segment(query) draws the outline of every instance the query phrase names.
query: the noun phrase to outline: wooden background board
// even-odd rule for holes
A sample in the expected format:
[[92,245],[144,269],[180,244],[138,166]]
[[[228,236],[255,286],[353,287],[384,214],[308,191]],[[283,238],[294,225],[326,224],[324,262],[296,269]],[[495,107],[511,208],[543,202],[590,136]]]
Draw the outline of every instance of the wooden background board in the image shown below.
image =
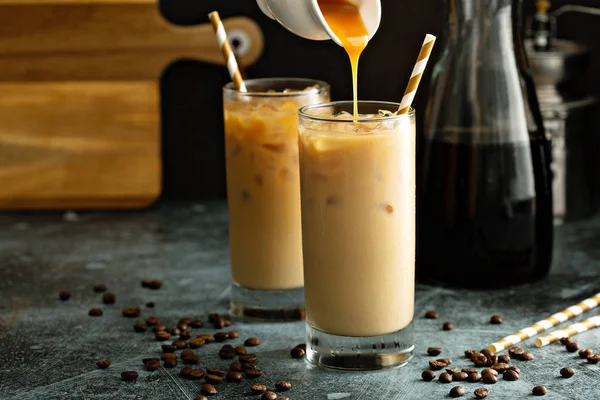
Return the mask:
[[[179,28],[166,21],[160,14],[156,0],[12,1],[0,0],[0,209],[41,209],[142,207],[151,203],[159,196],[161,188],[159,78],[164,68],[177,59],[188,58],[223,65],[223,59],[210,24]],[[224,21],[227,30],[243,31],[251,44],[247,52],[240,56],[240,65],[250,65],[259,58],[263,48],[263,39],[259,26],[248,18],[231,18]]]

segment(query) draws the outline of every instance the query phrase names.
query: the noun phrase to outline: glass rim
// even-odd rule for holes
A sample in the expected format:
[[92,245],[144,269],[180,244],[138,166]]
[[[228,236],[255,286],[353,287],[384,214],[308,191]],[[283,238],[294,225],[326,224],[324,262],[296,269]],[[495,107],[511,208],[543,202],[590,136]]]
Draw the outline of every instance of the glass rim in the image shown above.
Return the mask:
[[321,87],[315,92],[311,91],[307,92],[298,90],[297,91],[283,92],[268,92],[256,91],[240,92],[235,87],[234,82],[230,82],[223,86],[223,92],[234,93],[238,96],[245,97],[255,97],[259,98],[270,97],[279,97],[283,98],[288,97],[296,97],[306,95],[320,95],[330,90],[330,84],[321,80],[308,78],[286,77],[276,77],[274,78],[257,78],[244,80],[244,83],[248,86],[261,83],[266,84],[271,83],[294,82],[306,84],[305,88],[317,84]]
[[[343,104],[353,106],[353,100],[345,100],[343,101],[337,101],[307,105],[300,108],[298,112],[299,117],[315,121],[323,122],[346,123],[371,123],[383,121],[389,121],[398,120],[407,116],[412,118],[415,114],[416,110],[411,106],[406,114],[388,116],[384,116],[381,118],[376,120],[372,119],[359,119],[355,121],[351,119],[338,119],[330,117],[325,117],[307,113],[309,111],[320,108],[339,106]],[[368,104],[386,106],[392,107],[398,110],[401,104],[399,103],[385,101],[367,100],[358,100],[359,109],[361,104]]]

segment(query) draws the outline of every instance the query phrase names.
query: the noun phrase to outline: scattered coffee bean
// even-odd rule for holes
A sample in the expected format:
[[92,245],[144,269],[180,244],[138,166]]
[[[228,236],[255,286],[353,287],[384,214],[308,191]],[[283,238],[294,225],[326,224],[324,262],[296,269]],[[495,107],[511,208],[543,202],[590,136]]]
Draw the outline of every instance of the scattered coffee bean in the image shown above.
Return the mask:
[[173,353],[177,350],[176,346],[175,346],[171,344],[162,344],[161,347],[163,353]]
[[509,366],[508,370],[510,370],[514,371],[520,375],[521,372],[519,367],[515,366]]
[[224,377],[226,373],[226,371],[222,369],[212,368],[207,368],[206,371],[207,374],[215,375],[217,376]]
[[162,353],[160,357],[161,360],[165,361],[169,359],[177,359],[177,355],[174,353]]
[[[159,323],[155,325],[153,329],[153,332],[166,331],[167,331],[167,326],[165,324]],[[169,333],[171,333],[170,331]]]
[[250,347],[257,346],[261,343],[260,339],[255,337],[251,337],[251,338],[246,339],[244,343],[244,346]]
[[442,328],[444,331],[448,331],[454,329],[454,324],[451,322],[445,322],[442,327]]
[[577,352],[575,351],[579,350],[579,344],[573,341],[568,343],[567,342],[566,347],[565,345],[567,351],[572,353],[573,352]]
[[422,379],[429,382],[435,379],[436,375],[434,371],[427,369],[429,370],[424,370],[421,375]]
[[480,353],[484,354],[486,357],[490,358],[495,355],[488,349],[487,348],[480,350]]
[[200,320],[194,320],[189,323],[189,326],[193,328],[202,328],[203,326],[203,322]]
[[579,353],[578,353],[580,358],[586,358],[589,356],[594,354],[593,350],[591,348],[587,348],[579,351]]
[[451,365],[453,361],[452,360],[451,358],[441,358],[443,359],[439,359],[437,360],[445,363],[448,365]]
[[277,394],[271,391],[266,391],[262,394],[261,399],[262,400],[276,400],[277,398]]
[[205,342],[203,339],[202,339],[197,338],[190,341],[189,340],[188,346],[192,349],[196,349],[201,347],[204,346]]
[[431,356],[436,356],[441,354],[442,352],[442,348],[436,347],[429,347],[427,350],[427,354]]
[[178,328],[168,328],[165,330],[173,336],[179,336],[181,332]]
[[170,339],[171,335],[171,334],[165,331],[159,331],[155,333],[155,339],[158,341],[165,341]]
[[196,339],[201,339],[205,341],[205,343],[210,343],[214,341],[213,336],[209,334],[201,334],[196,337]]
[[425,318],[428,319],[435,319],[439,318],[439,313],[435,312],[437,311],[430,310],[425,313]]
[[519,356],[525,352],[525,350],[519,347],[513,347],[508,350],[509,355],[512,357],[518,358]]
[[174,359],[170,359],[164,360],[163,366],[166,368],[174,368],[177,364],[177,360],[176,358]]
[[478,382],[481,381],[482,377],[482,375],[477,372],[469,374],[467,380],[472,383]]
[[101,293],[99,292],[104,292],[108,289],[107,288],[104,284],[97,284],[93,286],[93,291],[96,292]]
[[201,369],[193,369],[189,372],[188,379],[193,380],[200,380],[205,375],[203,370]]
[[133,381],[137,379],[139,375],[138,372],[134,371],[123,371],[121,374],[121,376],[124,381]]
[[189,325],[193,322],[193,318],[189,317],[183,317],[179,319],[178,324],[179,325]]
[[208,318],[209,322],[214,323],[214,321],[221,317],[218,313],[210,313],[208,316]]
[[306,343],[303,343],[299,344],[294,347],[299,348],[300,348],[305,351],[306,351]]
[[456,373],[460,371],[458,368],[446,368],[445,370],[447,373],[452,374]]
[[495,363],[491,368],[495,370],[499,373],[502,373],[508,370],[508,364],[504,363]]
[[102,316],[103,314],[103,313],[102,309],[97,308],[93,308],[89,310],[88,315],[91,316]]
[[160,359],[153,357],[151,358],[146,358],[142,359],[142,363],[145,364],[151,361],[157,361]]
[[237,371],[231,371],[231,370],[227,372],[226,379],[230,382],[236,382],[234,383],[241,382],[243,379],[243,377],[241,373]]
[[185,350],[181,353],[180,357],[184,362],[186,364],[197,364],[199,361],[200,357],[193,352],[194,351],[187,349],[189,350]]
[[486,356],[483,354],[479,352],[477,352],[472,355],[472,360],[474,364],[478,367],[480,367],[486,365],[487,361],[488,361]]
[[451,383],[453,379],[451,374],[445,372],[441,374],[440,373],[439,380],[442,383]]
[[151,279],[145,279],[141,281],[141,286],[145,288],[146,288],[150,285]]
[[234,349],[236,355],[243,355],[247,354],[247,349],[243,346],[236,346]]
[[465,350],[464,354],[466,358],[471,359],[475,353],[479,353],[475,350]]
[[224,378],[221,376],[211,374],[207,372],[205,376],[205,381],[212,384],[218,384],[222,382]]
[[456,398],[458,397],[462,397],[465,393],[464,388],[460,386],[454,386],[450,391],[450,397]]
[[491,374],[495,376],[498,376],[498,371],[494,369],[487,368],[483,370],[482,370],[481,374],[482,376],[487,374]]
[[184,340],[178,339],[179,340],[175,340],[172,344],[178,350],[185,349],[188,347],[188,343]]
[[184,340],[187,340],[191,338],[193,334],[191,331],[187,330],[188,331],[182,331],[179,333],[179,337]]
[[592,354],[586,358],[588,362],[588,363],[593,364],[598,364],[600,361],[600,354]]
[[489,392],[487,389],[483,388],[477,388],[476,390],[475,388],[474,394],[477,399],[483,399],[487,397],[489,393]]
[[162,286],[162,282],[158,280],[148,279],[144,279],[141,283],[142,287],[155,290],[160,289]]
[[560,339],[560,343],[564,345],[566,345],[574,340],[570,337],[564,337]]
[[147,317],[145,321],[147,325],[153,326],[159,323],[159,319],[158,318],[154,316],[149,316],[151,317]]
[[103,294],[102,300],[104,304],[115,304],[116,300],[116,295],[113,293],[109,292]]
[[201,388],[201,391],[203,395],[209,396],[216,395],[217,393],[217,391],[213,385],[209,384],[203,384]]
[[233,350],[225,349],[221,349],[218,354],[221,359],[229,360],[235,358],[235,351]]
[[242,368],[244,371],[250,369],[256,369],[256,366],[252,363],[247,362],[249,363],[242,363]]
[[462,372],[464,372],[468,374],[477,373],[478,371],[477,369],[473,368],[462,368]]
[[503,373],[503,379],[509,381],[515,381],[519,379],[519,375],[516,371],[512,370],[508,370]]
[[547,392],[547,390],[545,386],[540,385],[535,387],[532,390],[532,394],[538,396],[542,396],[546,394]]
[[180,376],[185,378],[189,378],[188,377],[190,373],[193,369],[190,367],[185,367],[180,370]]
[[486,366],[493,366],[493,365],[498,363],[498,356],[493,355],[488,357],[487,358]]
[[448,364],[444,362],[437,360],[430,360],[429,363],[430,368],[435,371],[436,370],[440,370],[447,366]]
[[508,364],[509,363],[511,358],[510,357],[508,354],[499,355],[497,359],[499,363],[504,363]]
[[569,378],[573,376],[575,373],[576,372],[572,369],[574,368],[566,367],[564,369],[563,367],[560,371],[561,376],[565,378]]
[[291,350],[290,353],[293,359],[294,358],[303,358],[305,354],[305,352],[302,348],[296,347]]
[[261,370],[259,369],[247,369],[246,371],[245,369],[246,377],[250,379],[254,379],[259,377],[263,374]]
[[232,318],[228,316],[224,316],[223,318],[224,326],[227,327],[231,326],[233,323],[233,322]]
[[101,361],[97,361],[96,364],[100,369],[105,369],[109,367],[111,363],[107,360],[99,360]]
[[228,339],[235,339],[240,337],[240,333],[234,330],[233,330],[228,332],[227,333]]
[[217,329],[221,329],[225,327],[225,321],[223,317],[220,316],[212,322],[214,328]]
[[490,373],[482,375],[482,381],[487,384],[493,384],[497,383],[498,379],[497,376],[494,375]]
[[283,392],[291,390],[292,387],[291,383],[290,383],[286,381],[278,381],[275,385],[276,388],[278,392]]
[[198,396],[193,400],[208,400],[208,398],[203,395],[200,395]]
[[243,371],[242,365],[239,361],[235,361],[230,364],[229,369],[230,371],[234,371],[241,372]]
[[144,364],[145,366],[148,371],[154,371],[159,369],[160,365],[160,360],[156,359],[151,359],[153,360],[150,360]]
[[186,322],[182,321],[180,321],[177,326],[177,328],[181,331],[185,331],[187,330],[189,326]]
[[267,389],[268,388],[264,385],[260,384],[255,384],[250,386],[250,389],[253,394],[260,394],[264,393]]
[[122,309],[122,314],[124,317],[131,318],[135,318],[139,316],[141,312],[142,311],[138,308],[127,308],[123,310]]
[[228,334],[225,332],[218,332],[213,335],[215,341],[218,342],[223,342],[228,339]]
[[455,372],[452,376],[453,381],[457,381],[458,382],[462,381],[466,381],[468,377],[468,374],[464,372]]
[[235,351],[233,346],[229,344],[226,344],[221,347],[221,350],[231,351]]
[[153,302],[147,302],[146,305],[147,308],[153,308],[155,307],[155,303]]
[[534,359],[534,355],[530,352],[525,352],[520,355],[519,354],[519,359],[523,361],[530,361]]
[[254,363],[257,359],[257,355],[255,354],[247,354],[243,355],[240,355],[238,359],[239,359],[240,362],[245,363],[249,363],[247,362]]
[[492,324],[501,324],[505,321],[504,320],[501,316],[497,315],[495,315],[491,317],[490,322]]
[[59,299],[62,301],[66,301],[70,299],[71,295],[68,291],[63,291],[59,292]]

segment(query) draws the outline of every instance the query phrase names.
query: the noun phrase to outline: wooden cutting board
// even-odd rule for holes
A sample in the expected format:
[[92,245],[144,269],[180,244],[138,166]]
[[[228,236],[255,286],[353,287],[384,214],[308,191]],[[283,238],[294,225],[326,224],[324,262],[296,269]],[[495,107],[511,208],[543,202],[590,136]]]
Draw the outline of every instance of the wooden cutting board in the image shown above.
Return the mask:
[[[209,23],[192,27],[178,27],[167,22],[160,14],[156,0],[0,0],[0,209],[9,210],[42,209],[133,208],[148,206],[159,196],[161,188],[159,77],[164,68],[177,59],[184,58],[223,64],[223,59]],[[263,49],[263,39],[260,27],[250,19],[239,17],[224,20],[225,28],[240,35],[246,45],[238,61],[247,67],[257,60]]]

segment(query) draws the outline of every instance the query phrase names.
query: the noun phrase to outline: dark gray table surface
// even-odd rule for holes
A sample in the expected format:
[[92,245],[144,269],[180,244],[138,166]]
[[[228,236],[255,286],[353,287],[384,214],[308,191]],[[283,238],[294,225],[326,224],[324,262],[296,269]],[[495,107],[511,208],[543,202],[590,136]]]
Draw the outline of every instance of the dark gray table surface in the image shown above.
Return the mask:
[[[222,203],[201,204],[166,204],[141,212],[0,215],[0,399],[132,399],[145,398],[168,399],[193,399],[200,394],[200,382],[187,381],[177,376],[181,367],[145,372],[140,359],[159,355],[160,346],[151,333],[134,333],[132,327],[135,321],[121,317],[122,308],[142,305],[142,318],[153,314],[170,325],[185,315],[205,319],[210,312],[227,313],[229,286],[226,206]],[[309,368],[303,360],[291,359],[289,349],[303,340],[303,324],[233,324],[242,336],[234,344],[250,336],[258,336],[264,341],[256,350],[264,376],[256,381],[272,387],[277,380],[289,380],[294,386],[287,394],[290,399],[413,399],[446,398],[451,387],[457,385],[422,381],[419,376],[430,358],[424,351],[430,346],[444,347],[443,356],[455,359],[453,366],[470,367],[462,355],[464,349],[479,348],[600,291],[600,216],[590,220],[557,228],[553,271],[545,281],[502,290],[468,291],[418,285],[416,293],[416,350],[414,359],[405,368],[367,373],[345,373]],[[534,353],[536,360],[529,362],[514,361],[522,370],[521,379],[515,382],[500,381],[494,385],[462,383],[471,399],[475,388],[485,385],[490,391],[489,399],[512,399],[529,398],[534,385],[545,384],[549,391],[547,399],[600,399],[600,365],[591,365],[556,344],[538,350],[530,339],[522,345]],[[221,384],[216,399],[260,398],[248,394],[248,382],[238,384]],[[216,353],[220,345],[208,345],[198,350],[202,367],[226,367],[229,362],[218,359]],[[116,305],[103,305],[91,286],[102,282],[118,296]],[[580,334],[577,339],[581,346],[600,348],[599,329]],[[161,279],[164,283],[161,290],[153,291],[140,287],[143,278]],[[132,383],[121,381],[120,371],[133,369],[140,372],[138,380]],[[560,378],[559,371],[562,366],[572,366],[577,374],[571,379]],[[440,320],[427,320],[422,317],[427,309],[436,309],[441,315]],[[104,316],[95,318],[87,316],[88,309],[96,306],[104,308]],[[506,319],[504,325],[489,325],[491,314],[500,314]],[[108,370],[99,370],[94,363],[100,359],[109,359],[113,363]],[[61,289],[72,292],[71,300],[61,303],[56,296]],[[457,327],[451,331],[441,331],[441,324],[451,320]],[[576,318],[581,320],[599,313],[595,310]],[[143,307],[148,300],[156,303],[154,310]],[[214,333],[214,329],[202,328],[194,333]]]

